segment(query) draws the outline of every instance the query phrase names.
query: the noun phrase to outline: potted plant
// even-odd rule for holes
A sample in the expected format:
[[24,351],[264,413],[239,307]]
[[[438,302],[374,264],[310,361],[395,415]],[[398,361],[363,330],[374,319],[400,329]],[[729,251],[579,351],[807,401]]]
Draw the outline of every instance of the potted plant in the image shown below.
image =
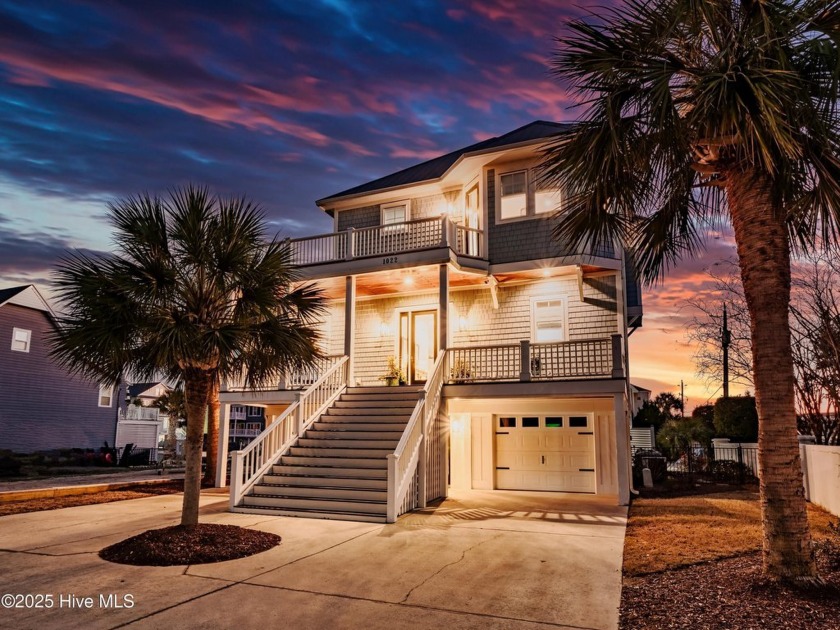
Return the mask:
[[386,372],[382,378],[387,386],[397,386],[405,382],[405,377],[400,368],[397,364],[395,356],[389,356]]

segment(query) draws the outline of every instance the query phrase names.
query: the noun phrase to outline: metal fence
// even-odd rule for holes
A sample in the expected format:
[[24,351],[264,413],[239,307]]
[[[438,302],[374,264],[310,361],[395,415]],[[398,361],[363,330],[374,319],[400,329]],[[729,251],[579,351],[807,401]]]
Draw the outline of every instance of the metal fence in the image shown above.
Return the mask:
[[632,457],[634,481],[638,486],[643,484],[643,468],[650,469],[654,487],[667,481],[687,484],[708,483],[734,484],[739,485],[758,483],[758,459],[757,448],[735,444],[731,446],[708,448],[698,445],[680,448],[666,449],[632,448]]

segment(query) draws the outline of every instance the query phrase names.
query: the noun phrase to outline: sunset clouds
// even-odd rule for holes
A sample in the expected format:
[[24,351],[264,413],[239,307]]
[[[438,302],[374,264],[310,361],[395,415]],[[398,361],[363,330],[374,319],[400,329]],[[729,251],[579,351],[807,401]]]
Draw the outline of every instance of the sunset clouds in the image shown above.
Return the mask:
[[[218,0],[129,0],[60,2],[0,0],[0,283],[43,277],[65,246],[108,249],[108,228],[101,219],[107,199],[146,190],[157,192],[191,181],[208,184],[221,193],[246,194],[263,204],[277,229],[291,236],[329,231],[331,224],[314,205],[314,200],[482,139],[498,135],[536,119],[572,120],[575,98],[550,75],[548,62],[565,22],[604,2],[563,3],[537,0],[524,4],[515,0],[475,0],[380,2],[341,0],[223,2]],[[653,345],[640,343],[650,332],[667,345],[680,338],[681,318],[673,312],[682,297],[703,287],[703,262],[682,268],[647,300],[646,328],[634,334],[634,351],[652,365],[658,363]],[[686,358],[649,378],[665,384],[665,375],[692,374]],[[711,240],[711,258],[730,254],[728,242]],[[673,361],[676,352],[669,346],[662,351]]]

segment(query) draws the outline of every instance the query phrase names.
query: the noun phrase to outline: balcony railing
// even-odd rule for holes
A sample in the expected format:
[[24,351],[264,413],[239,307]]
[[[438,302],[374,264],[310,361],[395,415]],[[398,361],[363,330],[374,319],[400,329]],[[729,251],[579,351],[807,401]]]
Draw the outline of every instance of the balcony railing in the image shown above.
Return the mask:
[[261,433],[262,427],[256,423],[236,423],[231,427],[230,434],[231,437],[256,437]]
[[161,418],[159,409],[155,407],[146,407],[134,405],[128,405],[123,413],[121,409],[119,413],[121,419],[128,420],[137,420],[158,422]]
[[[246,388],[244,376],[224,382],[222,386],[222,392],[255,391],[274,391],[297,390],[305,389],[315,382],[328,370],[343,357],[339,356],[328,356],[321,359],[317,359],[311,367],[293,371],[281,378],[279,382],[275,385],[270,384],[255,390]],[[244,420],[246,416],[244,411],[239,412],[231,410],[231,419]],[[240,413],[243,415],[234,417],[235,413]]]
[[294,264],[302,266],[323,264],[364,258],[377,257],[436,248],[451,248],[460,255],[481,258],[485,257],[484,234],[481,230],[454,224],[447,215],[443,216],[409,221],[402,223],[358,229],[351,228],[346,231],[291,240]]
[[599,378],[624,378],[624,366],[622,336],[616,333],[612,337],[565,342],[532,344],[525,339],[518,344],[449,348],[448,357],[447,381],[454,384],[507,381],[542,381]]

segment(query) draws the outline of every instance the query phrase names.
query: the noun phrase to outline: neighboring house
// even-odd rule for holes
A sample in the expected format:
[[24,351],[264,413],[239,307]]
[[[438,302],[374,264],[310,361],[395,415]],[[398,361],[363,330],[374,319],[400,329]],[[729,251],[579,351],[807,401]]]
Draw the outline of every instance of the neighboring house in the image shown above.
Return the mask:
[[262,406],[246,405],[232,405],[229,414],[229,450],[237,450],[243,448],[262,432],[265,428],[265,410]]
[[127,391],[130,404],[137,404],[137,402],[144,406],[151,406],[162,396],[171,389],[163,383],[159,381],[158,382],[140,383],[136,383],[128,386]]
[[120,413],[116,436],[116,448],[123,448],[130,444],[134,451],[143,449],[150,451],[150,461],[156,461],[158,457],[158,450],[162,447],[166,437],[169,419],[167,415],[160,413],[159,409],[154,405],[158,398],[168,392],[170,388],[160,381],[155,382],[137,383],[132,384],[127,387],[127,393],[128,403]]
[[[329,358],[318,379],[310,377],[304,390],[245,391],[229,383],[221,393],[226,415],[232,403],[265,406],[267,429],[233,459],[231,502],[234,509],[319,517],[385,521],[447,494],[448,488],[507,489],[594,494],[625,505],[630,497],[629,426],[632,409],[626,348],[628,331],[642,324],[640,288],[623,252],[610,246],[578,251],[552,239],[553,215],[562,204],[562,192],[545,187],[536,177],[541,148],[564,127],[540,121],[317,201],[333,221],[333,233],[292,240],[294,259],[306,279],[315,280],[331,301],[321,327],[323,351]],[[391,357],[404,383],[404,387],[383,387]]]
[[630,389],[632,397],[632,415],[635,416],[645,403],[650,400],[651,390],[632,384],[631,383]]
[[66,448],[100,448],[107,442],[110,447],[114,444],[120,388],[97,385],[70,374],[49,357],[48,337],[57,324],[49,303],[32,284],[0,290],[0,448],[23,453]]

